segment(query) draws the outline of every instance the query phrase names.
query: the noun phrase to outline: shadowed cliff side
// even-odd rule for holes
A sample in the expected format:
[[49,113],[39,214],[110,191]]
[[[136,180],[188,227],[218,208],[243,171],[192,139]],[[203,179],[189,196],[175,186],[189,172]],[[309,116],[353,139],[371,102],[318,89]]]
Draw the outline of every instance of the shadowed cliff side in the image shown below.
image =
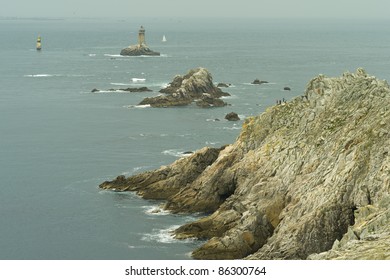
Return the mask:
[[[330,78],[320,75],[309,82],[304,95],[284,104],[271,107],[259,116],[246,119],[240,135],[234,144],[216,150],[204,148],[187,158],[179,160],[168,167],[126,178],[120,177],[113,181],[103,183],[100,188],[122,190],[136,190],[145,197],[162,193],[170,193],[159,198],[167,200],[165,207],[175,212],[207,212],[212,214],[197,221],[182,226],[175,231],[176,238],[196,237],[209,239],[205,244],[193,252],[193,257],[201,259],[226,259],[239,258],[260,259],[325,259],[333,258],[362,259],[390,259],[390,230],[388,226],[390,197],[390,140],[389,136],[390,122],[390,90],[387,82],[368,75],[361,68],[355,74],[347,73],[337,78]],[[171,171],[180,166],[180,172]],[[209,159],[208,153],[214,154]]]

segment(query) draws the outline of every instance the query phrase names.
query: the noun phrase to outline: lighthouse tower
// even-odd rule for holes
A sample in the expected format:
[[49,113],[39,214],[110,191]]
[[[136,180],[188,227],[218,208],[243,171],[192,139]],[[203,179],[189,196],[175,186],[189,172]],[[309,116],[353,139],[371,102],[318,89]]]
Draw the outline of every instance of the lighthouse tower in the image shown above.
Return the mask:
[[146,46],[145,39],[145,30],[143,26],[141,26],[139,30],[138,37],[138,45],[141,46]]

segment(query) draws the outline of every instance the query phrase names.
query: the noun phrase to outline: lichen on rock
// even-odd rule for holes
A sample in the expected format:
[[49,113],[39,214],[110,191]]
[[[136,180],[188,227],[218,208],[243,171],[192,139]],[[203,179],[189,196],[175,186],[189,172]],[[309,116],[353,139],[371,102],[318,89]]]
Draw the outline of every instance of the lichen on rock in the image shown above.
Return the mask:
[[209,240],[193,252],[193,257],[201,259],[360,259],[390,259],[389,197],[390,187],[390,91],[388,83],[365,73],[363,69],[358,69],[356,73],[344,73],[341,77],[331,78],[321,75],[311,80],[304,94],[282,105],[269,107],[263,114],[246,119],[236,142],[220,149],[204,148],[187,158],[178,161],[167,167],[126,178],[118,178],[112,182],[106,182],[100,187],[124,191],[133,189],[146,197],[149,192],[166,201],[165,208],[175,212],[203,212],[211,214],[196,221],[182,226],[175,231],[176,238],[200,238]]

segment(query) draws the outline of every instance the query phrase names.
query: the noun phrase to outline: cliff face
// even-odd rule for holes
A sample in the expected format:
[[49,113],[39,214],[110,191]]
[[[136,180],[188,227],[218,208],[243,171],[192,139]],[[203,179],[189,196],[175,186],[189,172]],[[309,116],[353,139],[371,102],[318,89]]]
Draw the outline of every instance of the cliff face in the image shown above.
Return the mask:
[[285,104],[270,107],[261,115],[247,119],[236,142],[220,149],[204,148],[187,158],[181,159],[169,166],[128,178],[120,177],[111,182],[105,182],[99,187],[118,191],[135,190],[144,197],[165,199],[165,207],[175,212],[207,212],[212,214],[199,220],[181,227],[174,232],[177,238],[197,237],[210,239],[193,253],[194,258],[209,259],[249,258],[254,259],[330,259],[334,258],[355,259],[390,259],[390,230],[389,226],[390,186],[390,136],[390,90],[387,83],[366,74],[361,68],[355,74],[347,73],[338,78],[328,78],[321,75],[309,81],[305,94]]

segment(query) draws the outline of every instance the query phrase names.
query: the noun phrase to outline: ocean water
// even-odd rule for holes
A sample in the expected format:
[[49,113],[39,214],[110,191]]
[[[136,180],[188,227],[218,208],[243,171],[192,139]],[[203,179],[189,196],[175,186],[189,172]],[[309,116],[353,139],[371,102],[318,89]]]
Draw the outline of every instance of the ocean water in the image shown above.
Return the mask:
[[[131,193],[117,193],[99,190],[97,185],[120,174],[129,175],[166,165],[179,158],[182,152],[192,151],[208,145],[216,147],[233,142],[239,134],[242,122],[227,122],[223,117],[233,110],[242,118],[259,114],[278,99],[289,99],[303,94],[307,82],[320,73],[333,77],[362,66],[369,73],[383,79],[390,79],[390,22],[381,21],[291,20],[231,19],[205,19],[191,20],[183,19],[124,19],[0,20],[0,259],[189,259],[191,251],[203,242],[192,240],[182,241],[174,240],[169,233],[173,228],[200,217],[196,215],[173,215],[167,212],[153,213],[161,202],[144,200]],[[231,83],[232,87],[226,89],[232,96],[225,99],[232,106],[210,109],[201,109],[194,106],[158,109],[135,106],[145,97],[155,95],[177,74],[184,74],[190,69],[199,66],[206,67],[212,74],[215,82]],[[162,53],[162,57],[122,57],[118,55],[121,49],[136,42],[138,28],[141,24],[145,26],[147,43],[151,49]],[[146,86],[154,91],[150,93],[91,92],[93,88],[104,89]],[[35,51],[35,41],[38,35],[42,36],[43,51]],[[250,85],[257,78],[270,82],[260,86]],[[164,34],[168,40],[164,44],[161,40]],[[292,91],[283,91],[284,86],[290,87]]]

